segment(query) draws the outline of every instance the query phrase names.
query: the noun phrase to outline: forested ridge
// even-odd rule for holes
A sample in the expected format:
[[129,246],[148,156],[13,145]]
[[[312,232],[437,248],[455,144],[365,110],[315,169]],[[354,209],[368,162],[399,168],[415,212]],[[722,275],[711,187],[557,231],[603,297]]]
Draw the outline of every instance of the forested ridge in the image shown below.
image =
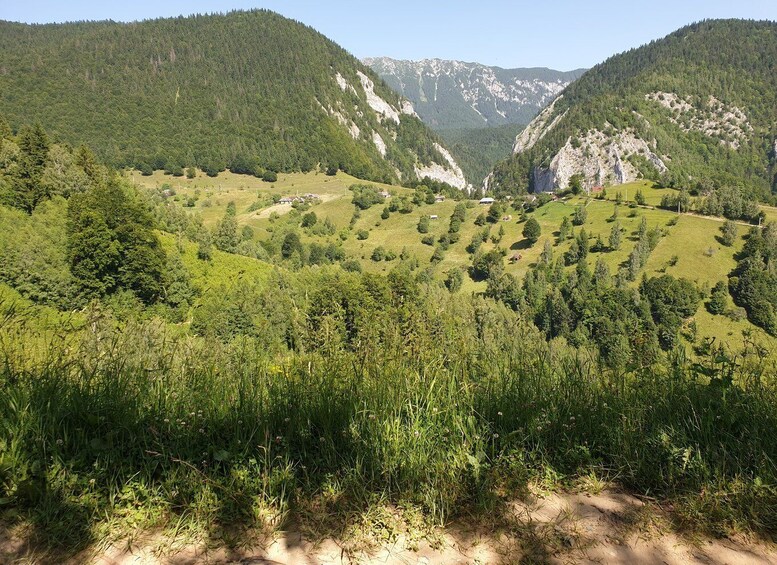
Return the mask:
[[[743,186],[751,195],[769,201],[777,191],[774,146],[777,135],[777,23],[768,21],[710,20],[687,26],[664,38],[615,56],[592,68],[563,92],[547,121],[560,118],[533,147],[510,158],[495,168],[494,186],[503,191],[520,191],[532,188],[534,167],[545,167],[571,137],[573,143],[595,128],[610,136],[622,131],[629,131],[646,140],[663,160],[668,170],[662,174],[647,163],[637,164],[645,177],[663,181],[670,186],[707,190],[714,186],[729,185]],[[743,140],[737,148],[730,144],[732,128],[725,126],[721,132],[706,134],[690,122],[693,112],[699,112],[713,120],[723,120],[724,111],[739,108],[748,119]],[[672,95],[689,104],[689,110],[676,114],[666,106],[679,107],[661,93]],[[716,110],[710,104],[712,96],[727,110]]]
[[[75,145],[87,143],[110,165],[177,171],[193,165],[214,173],[227,167],[249,172],[306,170],[336,167],[362,178],[397,182],[397,169],[405,179],[413,179],[415,163],[443,162],[432,144],[438,139],[414,116],[402,113],[400,123],[378,117],[368,105],[357,72],[363,73],[375,83],[375,93],[397,109],[403,107],[399,98],[374,73],[340,47],[311,28],[266,10],[214,15],[202,15],[130,23],[100,22],[36,25],[0,22],[0,113],[13,123],[30,123],[37,120],[56,137]],[[373,132],[381,136],[387,147],[384,160],[373,141]],[[345,122],[359,127],[358,139],[353,139]],[[341,88],[336,80],[338,72],[352,88]]]

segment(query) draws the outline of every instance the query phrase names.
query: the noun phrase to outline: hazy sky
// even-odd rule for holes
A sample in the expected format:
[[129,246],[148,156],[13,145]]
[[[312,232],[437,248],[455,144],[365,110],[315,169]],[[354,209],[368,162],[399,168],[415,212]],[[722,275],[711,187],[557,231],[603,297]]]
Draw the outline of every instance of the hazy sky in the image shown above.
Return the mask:
[[545,66],[561,70],[592,66],[611,55],[661,37],[686,24],[703,19],[729,17],[777,20],[777,0],[542,0],[423,1],[395,0],[388,2],[345,0],[265,0],[243,1],[187,0],[137,0],[118,2],[99,0],[1,0],[0,19],[36,23],[105,19],[124,21],[252,8],[268,8],[314,27],[359,57],[384,55],[402,59],[440,58],[479,62],[506,67]]

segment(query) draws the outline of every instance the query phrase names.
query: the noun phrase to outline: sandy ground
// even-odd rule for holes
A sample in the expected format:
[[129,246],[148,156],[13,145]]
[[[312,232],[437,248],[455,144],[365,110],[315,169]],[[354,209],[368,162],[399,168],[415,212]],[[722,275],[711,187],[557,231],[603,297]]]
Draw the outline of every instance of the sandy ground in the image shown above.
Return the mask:
[[[672,531],[661,511],[628,495],[612,491],[605,491],[599,494],[549,494],[514,503],[495,521],[496,527],[456,523],[444,529],[432,543],[427,541],[409,543],[402,535],[388,543],[355,553],[331,538],[314,544],[295,531],[280,532],[249,549],[231,550],[191,545],[176,548],[174,541],[154,536],[80,555],[68,563],[99,565],[192,565],[201,563],[254,565],[267,564],[297,565],[364,564],[372,563],[394,565],[545,563],[665,565],[688,564],[754,565],[777,564],[777,547],[763,542],[728,539],[688,539]],[[22,542],[0,532],[0,563],[47,563],[56,561],[37,559]]]

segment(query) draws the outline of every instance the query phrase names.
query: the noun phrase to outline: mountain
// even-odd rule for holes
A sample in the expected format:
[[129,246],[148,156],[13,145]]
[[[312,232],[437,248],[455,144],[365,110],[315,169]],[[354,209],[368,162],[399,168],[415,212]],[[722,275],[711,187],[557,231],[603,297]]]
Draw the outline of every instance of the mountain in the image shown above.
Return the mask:
[[706,192],[720,185],[740,187],[754,197],[769,201],[777,187],[777,23],[768,21],[710,20],[687,26],[660,40],[613,57],[591,69],[571,85],[516,138],[513,156],[496,167],[487,185],[498,193],[515,193],[527,190],[543,191],[569,187],[572,176],[580,174],[584,187],[623,183],[642,177],[658,180],[668,185]]
[[482,185],[483,181],[497,163],[509,157],[513,141],[524,126],[519,124],[505,124],[500,126],[475,128],[471,129],[449,129],[439,130],[438,133],[471,184],[478,187]]
[[436,130],[474,128],[512,124],[526,124],[568,85],[582,74],[583,70],[564,72],[543,68],[506,69],[474,63],[435,59],[428,59],[420,61],[404,61],[378,57],[363,60],[393,88],[411,101],[424,122]]
[[387,87],[376,74],[330,40],[309,27],[262,9],[221,15],[191,16],[131,23],[97,22],[39,25],[0,22],[0,114],[15,124],[38,122],[65,142],[90,145],[111,165],[173,170],[194,165],[214,174],[226,167],[243,172],[310,170],[336,167],[361,178],[394,182],[429,176],[463,188],[466,183],[460,170],[438,138],[419,120],[411,104]]

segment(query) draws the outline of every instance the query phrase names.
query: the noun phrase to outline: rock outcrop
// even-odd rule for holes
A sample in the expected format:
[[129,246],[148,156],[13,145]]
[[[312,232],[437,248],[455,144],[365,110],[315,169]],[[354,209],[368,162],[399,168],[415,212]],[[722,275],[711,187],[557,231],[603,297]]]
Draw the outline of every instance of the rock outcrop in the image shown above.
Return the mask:
[[619,132],[612,137],[598,130],[591,130],[584,137],[574,139],[570,137],[562,148],[552,159],[548,167],[536,167],[533,172],[534,188],[536,192],[546,192],[568,188],[570,179],[575,174],[583,174],[583,186],[587,189],[599,186],[630,182],[639,178],[639,170],[629,159],[636,156],[646,159],[661,173],[666,171],[664,160],[654,153],[650,145],[630,131]]
[[513,123],[526,124],[568,85],[582,74],[582,70],[563,72],[540,68],[524,69],[505,69],[474,63],[435,59],[416,61],[402,61],[381,57],[364,59],[364,63],[371,67],[395,90],[412,101],[421,118],[430,126],[440,129],[452,129],[486,127]]

